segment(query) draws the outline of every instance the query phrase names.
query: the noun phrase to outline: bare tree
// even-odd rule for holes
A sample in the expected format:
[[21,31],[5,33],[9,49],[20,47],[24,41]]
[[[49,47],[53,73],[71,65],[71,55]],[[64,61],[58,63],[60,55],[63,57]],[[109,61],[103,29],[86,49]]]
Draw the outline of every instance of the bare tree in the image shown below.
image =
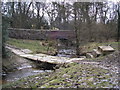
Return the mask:
[[120,36],[120,4],[118,2],[118,11],[117,9],[118,15],[118,33],[117,38],[117,42],[119,42]]
[[75,34],[76,38],[75,36],[76,42],[76,55],[79,55],[80,54],[79,49],[79,39],[78,30],[77,26],[78,28],[77,21],[77,3],[75,3],[73,4],[74,10],[73,8],[74,12],[74,22]]

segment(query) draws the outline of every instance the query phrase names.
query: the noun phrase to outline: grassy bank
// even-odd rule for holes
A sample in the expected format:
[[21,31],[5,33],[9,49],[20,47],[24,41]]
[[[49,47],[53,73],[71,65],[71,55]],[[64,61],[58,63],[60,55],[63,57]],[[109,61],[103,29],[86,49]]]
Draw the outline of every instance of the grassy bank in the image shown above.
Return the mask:
[[112,88],[117,86],[117,82],[115,78],[114,79],[114,74],[110,73],[109,70],[104,69],[97,67],[94,66],[89,64],[81,64],[71,63],[73,64],[69,64],[65,67],[67,68],[61,68],[55,71],[56,72],[49,73],[45,73],[34,76],[28,77],[20,80],[11,84],[4,86],[3,87],[3,88],[7,87],[5,88],[14,88],[18,87],[27,88],[107,88],[105,87],[110,88]]
[[[32,53],[46,53],[47,54],[54,53],[56,51],[55,47],[56,49],[55,45],[55,41],[47,41],[33,40],[29,40],[15,39],[9,38],[7,42],[7,44],[8,44],[18,47],[18,48],[29,49],[32,51],[34,52]],[[41,43],[45,43],[47,45],[42,45]]]
[[[38,88],[116,88],[118,87],[118,83],[116,75],[116,72],[111,72],[110,69],[108,69],[102,68],[97,65],[98,66],[90,64],[86,64],[70,63],[72,64],[68,64],[64,67],[62,67],[60,68],[55,70],[55,72],[50,73],[42,73],[38,75],[32,76],[18,80],[17,82],[10,83],[6,85],[3,85],[3,88]],[[14,45],[21,48],[27,48],[35,52],[37,52],[36,51],[38,47],[41,52],[42,45],[40,48],[39,45],[40,41],[24,40],[19,40],[19,41],[15,39],[12,39],[7,42],[8,44]],[[90,43],[85,45],[84,51],[89,52],[87,51],[92,51],[93,49],[98,47],[99,46],[104,45],[108,45],[110,44],[117,52],[118,50],[118,46],[120,43],[116,42],[110,42],[106,43]],[[101,61],[108,61],[111,59],[110,63],[111,62],[115,62],[118,57],[116,54],[111,56],[108,55],[106,59],[106,57],[100,57]],[[96,58],[94,58],[90,60],[96,60]],[[44,48],[47,46],[43,46]],[[23,43],[22,44],[22,45],[19,44]],[[45,50],[43,49],[42,49],[43,51]],[[110,65],[113,66],[113,64]]]
[[98,46],[106,46],[110,45],[112,47],[117,51],[118,51],[120,47],[119,48],[120,42],[109,42],[101,43],[95,42],[91,42],[86,44],[82,46],[81,45],[82,51],[83,52],[90,52],[94,49],[97,49]]
[[[46,41],[34,40],[30,40],[16,39],[9,38],[7,42],[7,44],[8,44],[18,47],[18,48],[29,49],[33,51],[33,53],[49,53],[47,54],[54,53],[55,52],[57,47],[56,46],[56,41],[52,40],[50,41]],[[105,45],[109,45],[113,47],[117,52],[120,44],[120,42],[109,42],[103,43],[91,42],[93,43],[90,42],[81,46],[80,47],[81,52],[90,52],[94,49],[95,49],[99,46]],[[41,43],[45,44],[46,45],[41,45]]]

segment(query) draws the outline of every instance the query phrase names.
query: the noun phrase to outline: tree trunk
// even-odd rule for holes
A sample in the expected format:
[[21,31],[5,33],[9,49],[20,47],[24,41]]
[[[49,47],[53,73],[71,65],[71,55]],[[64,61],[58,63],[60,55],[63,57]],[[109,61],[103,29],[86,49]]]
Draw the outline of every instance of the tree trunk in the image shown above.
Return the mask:
[[118,33],[117,38],[117,42],[119,42],[120,34],[120,15],[119,4],[118,5]]
[[78,55],[80,55],[79,50],[79,39],[78,35],[77,22],[77,12],[76,8],[77,9],[75,4],[74,8],[74,12],[75,18],[73,19],[75,19],[74,23],[75,33],[76,45],[76,55],[80,56]]

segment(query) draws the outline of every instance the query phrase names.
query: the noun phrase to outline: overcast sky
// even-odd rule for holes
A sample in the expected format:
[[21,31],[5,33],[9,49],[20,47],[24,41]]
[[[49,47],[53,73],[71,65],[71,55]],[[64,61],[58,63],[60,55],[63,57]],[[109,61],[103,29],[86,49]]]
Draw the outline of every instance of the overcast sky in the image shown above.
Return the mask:
[[[67,2],[70,3],[71,2],[72,3],[72,2],[108,2],[108,1],[114,2],[114,3],[120,2],[120,0],[2,0],[2,2],[20,2],[21,1],[21,2],[30,2],[33,1],[33,2],[46,2],[46,3],[50,3],[50,2]],[[49,17],[48,17],[47,13],[45,13],[45,17],[47,19],[47,21],[49,21]],[[109,6],[112,7],[112,4],[109,3]],[[36,13],[37,11],[35,11]],[[42,14],[42,12],[40,14]],[[31,9],[32,9],[32,8]],[[109,17],[109,16],[108,16]],[[49,23],[49,22],[48,23]]]
[[18,1],[25,2],[29,2],[33,1],[38,2],[54,2],[52,1],[57,2],[101,2],[106,1],[119,2],[120,0],[2,0],[2,2],[20,2]]

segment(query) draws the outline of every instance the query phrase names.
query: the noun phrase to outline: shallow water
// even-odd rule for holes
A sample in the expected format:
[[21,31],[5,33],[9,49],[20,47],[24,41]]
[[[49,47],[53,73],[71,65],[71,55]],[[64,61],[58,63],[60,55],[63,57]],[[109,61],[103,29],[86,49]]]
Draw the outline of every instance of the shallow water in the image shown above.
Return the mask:
[[75,48],[70,47],[72,48],[69,47],[65,48],[63,47],[59,47],[57,56],[62,57],[66,57],[70,58],[76,56],[76,53]]
[[19,80],[19,79],[34,75],[36,75],[42,73],[48,72],[52,72],[52,70],[42,70],[40,67],[39,69],[37,65],[39,65],[37,63],[23,58],[17,57],[18,58],[16,62],[17,62],[18,66],[16,67],[17,69],[7,73],[8,74],[3,74],[2,81],[3,84],[9,83],[15,81]]
[[[12,61],[16,63],[13,64],[17,64],[17,70],[13,70],[13,71],[6,73],[8,74],[3,74],[3,79],[2,77],[3,84],[15,81],[20,79],[23,78],[30,76],[40,74],[38,73],[52,72],[52,70],[43,70],[39,67],[39,63],[28,60],[20,57],[16,55],[12,55],[16,58],[11,60],[14,60]],[[75,55],[75,49],[70,47],[64,48],[66,47],[59,47],[57,56],[62,57],[73,57],[71,56]]]

